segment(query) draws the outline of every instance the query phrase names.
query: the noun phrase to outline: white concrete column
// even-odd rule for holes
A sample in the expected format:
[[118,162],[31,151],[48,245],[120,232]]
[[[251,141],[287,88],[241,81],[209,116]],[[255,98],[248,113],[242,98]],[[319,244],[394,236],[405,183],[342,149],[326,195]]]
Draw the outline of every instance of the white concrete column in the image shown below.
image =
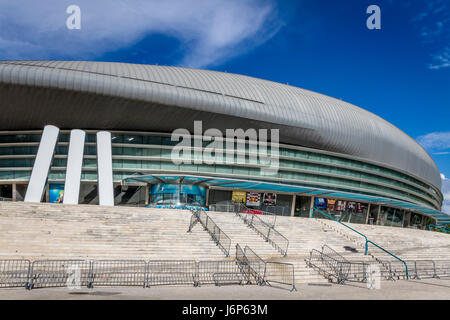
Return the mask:
[[368,224],[369,214],[370,216],[371,203],[368,203],[368,206],[366,216],[365,224]]
[[84,131],[80,130],[72,130],[70,136],[70,140],[68,153],[66,174],[64,190],[63,204],[78,204],[79,200],[80,185],[84,151],[85,137],[86,135]]
[[311,215],[312,211],[313,206],[314,208],[314,203],[315,197],[313,196],[311,197],[310,210],[310,214],[309,217],[312,218],[312,213]]
[[102,131],[97,133],[97,155],[98,185],[99,205],[114,206],[114,191],[113,182],[112,159],[111,132]]
[[145,205],[147,206],[149,203],[149,184],[147,183],[145,187]]
[[296,196],[295,193],[292,197],[292,201],[291,212],[291,217],[293,217],[295,213],[296,200]]
[[13,183],[12,186],[12,201],[17,201],[17,187],[16,183]]
[[51,125],[44,126],[44,128],[38,150],[33,167],[30,179],[25,197],[24,202],[41,202],[45,188],[57,141],[59,133],[59,128]]

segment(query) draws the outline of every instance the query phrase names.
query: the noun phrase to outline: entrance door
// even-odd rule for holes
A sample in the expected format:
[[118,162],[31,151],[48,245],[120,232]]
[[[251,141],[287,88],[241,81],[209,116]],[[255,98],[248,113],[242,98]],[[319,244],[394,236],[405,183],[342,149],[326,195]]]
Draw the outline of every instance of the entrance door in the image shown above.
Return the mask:
[[368,224],[376,225],[377,223],[379,207],[379,205],[376,205],[372,204],[370,208],[370,210],[368,220]]
[[294,216],[307,217],[311,216],[310,215],[311,197],[299,196],[297,196],[296,199]]

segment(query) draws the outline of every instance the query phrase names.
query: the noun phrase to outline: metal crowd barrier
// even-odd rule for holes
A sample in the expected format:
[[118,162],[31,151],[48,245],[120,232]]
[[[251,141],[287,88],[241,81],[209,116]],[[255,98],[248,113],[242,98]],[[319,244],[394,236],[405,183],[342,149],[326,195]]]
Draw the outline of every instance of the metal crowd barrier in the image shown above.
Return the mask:
[[264,276],[265,264],[264,260],[257,255],[252,249],[247,246],[244,249],[244,253],[247,262],[253,275],[253,276],[258,284],[263,284],[264,282]]
[[236,260],[240,262],[243,271],[248,275],[250,279],[253,279],[256,284],[274,286],[273,284],[282,285],[287,285],[291,287],[290,291],[296,291],[295,282],[294,265],[289,263],[263,261],[251,248],[247,246],[243,250],[237,243],[236,248]]
[[147,287],[165,285],[192,285],[196,286],[197,263],[193,260],[162,260],[156,261],[149,261],[147,267]]
[[[258,216],[261,220],[272,228],[274,228],[275,227],[277,215],[271,212],[255,209],[249,208],[243,204],[237,204],[235,213],[241,213],[245,215],[254,215]],[[258,211],[258,214],[252,212]]]
[[407,263],[401,259],[391,252],[382,247],[374,242],[368,239],[368,237],[360,232],[349,226],[337,219],[330,215],[323,212],[315,207],[311,207],[310,213],[311,217],[314,217],[314,211],[318,212],[319,213],[326,218],[333,220],[337,222],[341,225],[355,233],[361,236],[365,239],[365,255],[369,254],[368,253],[368,245],[371,244],[377,248],[392,256],[394,258],[403,263],[405,270],[405,274],[407,281],[409,277]]
[[450,277],[450,260],[433,260],[435,269],[435,277],[437,278]]
[[331,281],[336,278],[336,283],[343,284],[347,281],[354,282],[366,282],[368,277],[369,264],[365,262],[355,261],[347,261],[344,257],[328,246],[324,245],[321,252],[314,249],[310,252],[310,257],[307,263],[310,267],[315,267],[319,272],[321,274]]
[[349,264],[349,270],[346,281],[355,282],[367,282],[368,278],[369,264],[365,262],[351,261]]
[[25,287],[28,285],[31,262],[28,260],[10,259],[12,260],[0,260],[0,288],[13,287]]
[[296,291],[294,273],[294,265],[290,263],[274,262],[269,261],[265,263],[264,278],[264,283],[273,286],[274,283],[278,285],[286,285],[291,287],[291,291]]
[[341,281],[338,274],[336,274],[334,269],[330,267],[330,264],[325,262],[327,258],[331,259],[333,258],[327,256],[318,250],[312,249],[310,253],[309,260],[306,261],[309,267],[314,268],[316,268],[318,272],[330,281],[332,281],[332,278],[336,278],[337,282],[340,283]]
[[289,240],[285,237],[278,231],[272,226],[264,221],[263,220],[260,215],[246,213],[237,211],[236,215],[242,219],[245,223],[259,234],[276,249],[284,256],[286,256],[289,244]]
[[98,260],[92,262],[92,263],[89,287],[100,286],[140,286],[145,287],[146,283],[147,265],[146,261],[142,260]]
[[90,281],[91,265],[90,261],[80,260],[37,260],[32,263],[30,273],[30,279],[28,285],[30,289],[35,288],[54,287],[77,286],[89,286]]
[[210,235],[212,239],[224,252],[227,258],[230,254],[231,240],[220,228],[207,214],[205,211],[199,210],[191,210],[192,215],[188,232],[190,232],[195,224],[195,219],[199,222]]
[[199,286],[203,284],[214,284],[218,286],[225,284],[249,284],[250,281],[248,275],[242,271],[240,266],[237,260],[231,261],[201,261],[198,263],[197,280],[197,285]]

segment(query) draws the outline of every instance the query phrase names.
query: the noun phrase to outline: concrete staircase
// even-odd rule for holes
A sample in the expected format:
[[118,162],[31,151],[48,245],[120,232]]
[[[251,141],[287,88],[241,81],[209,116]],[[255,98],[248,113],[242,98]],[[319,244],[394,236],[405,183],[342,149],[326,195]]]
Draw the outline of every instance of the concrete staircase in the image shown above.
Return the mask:
[[[275,229],[289,239],[288,255],[284,257],[260,236],[233,213],[208,212],[210,216],[231,239],[231,258],[226,258],[221,250],[211,241],[208,233],[198,224],[193,228],[191,233],[187,233],[191,217],[190,211],[128,207],[105,207],[92,205],[28,204],[21,202],[0,202],[0,259],[94,259],[193,260],[218,260],[234,258],[234,247],[237,242],[243,247],[247,245],[265,260],[293,263],[295,267],[295,278],[297,283],[323,283],[328,281],[312,269],[306,266],[305,260],[312,249],[320,250],[325,243],[349,260],[375,262],[372,256],[364,256],[363,239],[334,221],[294,217],[277,217]],[[428,231],[364,225],[349,224],[366,235],[372,240],[405,259],[450,259],[450,236]],[[381,259],[392,259],[379,250],[371,248],[369,252]]]
[[148,260],[181,259],[212,260],[224,258],[224,254],[210,239],[210,235],[201,228],[195,228],[191,233],[187,233],[191,215],[189,211],[139,208],[135,207],[105,207],[93,205],[27,204],[20,202],[0,202],[0,259],[28,259],[32,260],[45,259],[141,259]]
[[[346,223],[351,227],[366,235],[368,239],[376,243],[404,260],[450,260],[450,235],[425,230],[379,226],[375,226],[358,224]],[[364,238],[347,229],[335,221],[320,219],[313,219],[318,223],[327,227],[342,237],[350,240],[359,248],[363,251],[364,245]],[[369,244],[369,254],[381,260],[393,260],[393,257],[379,249]]]
[[222,230],[226,234],[231,238],[231,253],[235,253],[234,249],[237,243],[243,248],[247,245],[259,255],[268,258],[277,257],[281,256],[280,252],[275,249],[271,244],[265,241],[262,237],[249,227],[237,216],[233,213],[215,212],[209,212],[207,213]]

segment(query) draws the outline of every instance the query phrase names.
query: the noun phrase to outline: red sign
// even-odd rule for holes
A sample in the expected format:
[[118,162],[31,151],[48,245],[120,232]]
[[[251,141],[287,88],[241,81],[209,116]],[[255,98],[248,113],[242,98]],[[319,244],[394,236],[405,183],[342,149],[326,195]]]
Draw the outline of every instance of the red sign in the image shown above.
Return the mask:
[[244,210],[244,213],[251,214],[262,214],[262,210],[253,210],[249,209],[251,210]]

